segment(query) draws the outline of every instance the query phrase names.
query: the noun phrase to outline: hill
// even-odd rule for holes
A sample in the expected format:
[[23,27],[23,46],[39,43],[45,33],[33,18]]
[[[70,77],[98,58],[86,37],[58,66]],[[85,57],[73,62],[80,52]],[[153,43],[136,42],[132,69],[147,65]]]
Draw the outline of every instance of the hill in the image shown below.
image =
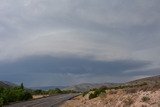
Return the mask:
[[16,84],[6,81],[0,81],[0,87],[8,88],[11,87],[18,86]]
[[160,107],[160,75],[156,76],[139,79],[125,83],[117,87],[107,88],[101,88],[86,92],[79,96],[66,102],[62,105],[59,107]]
[[110,87],[120,85],[120,83],[85,83],[81,84],[75,85],[68,87],[67,87],[62,90],[73,90],[78,92],[82,92],[89,91],[91,89],[95,88],[99,88],[103,86]]
[[110,87],[112,87],[122,85],[129,85],[140,84],[147,83],[150,87],[157,84],[160,84],[160,75],[156,76],[150,77],[134,80],[129,82],[123,83],[86,83],[75,85],[68,87],[64,88],[64,90],[72,90],[80,92],[84,92],[94,88],[99,88],[103,86]]
[[140,79],[134,80],[126,83],[129,84],[138,84],[146,82],[147,84],[152,85],[160,83],[160,75],[155,76],[149,77],[148,77]]

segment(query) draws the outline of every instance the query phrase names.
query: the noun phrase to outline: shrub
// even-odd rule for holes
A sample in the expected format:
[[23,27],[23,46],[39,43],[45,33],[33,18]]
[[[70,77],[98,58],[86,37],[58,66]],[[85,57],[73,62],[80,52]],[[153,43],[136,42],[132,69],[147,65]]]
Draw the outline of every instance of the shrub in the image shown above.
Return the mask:
[[92,99],[97,97],[102,93],[106,93],[105,89],[107,88],[98,88],[100,89],[95,89],[94,93],[92,93],[89,95],[89,99]]
[[97,97],[97,95],[93,93],[92,92],[89,96],[89,99],[92,99]]
[[3,105],[3,101],[4,102],[3,98],[0,97],[0,107],[4,106]]
[[83,92],[82,96],[84,97],[87,93],[88,95],[88,92]]
[[105,86],[102,86],[98,89],[101,90],[107,90],[109,88]]
[[129,88],[125,89],[125,90],[127,94],[133,93],[136,93],[138,89],[134,88]]
[[26,91],[25,90],[24,95],[22,99],[23,100],[33,99],[32,98],[32,97],[31,93],[30,93]]
[[114,89],[110,90],[107,92],[110,94],[117,94],[117,91]]
[[72,90],[62,90],[61,93],[63,94],[74,93],[78,93],[76,91]]
[[144,96],[144,98],[143,96],[141,100],[144,102],[146,102],[150,100],[150,98],[146,96]]
[[32,97],[31,93],[30,93],[24,89],[20,87],[15,87],[13,88],[6,88],[0,89],[0,105],[8,104],[8,103],[12,102],[21,101],[27,100],[32,98]]
[[38,89],[36,91],[35,89],[32,93],[32,94],[37,95],[41,95],[45,94],[45,91]]
[[62,91],[58,88],[56,88],[55,91],[55,93],[62,93]]
[[[146,105],[142,105],[142,107],[149,107]],[[158,105],[158,107],[159,107],[159,106]]]
[[130,107],[130,105],[134,103],[133,99],[132,99],[129,97],[123,101],[124,103],[124,107]]
[[102,93],[98,96],[102,99],[106,97],[106,93]]

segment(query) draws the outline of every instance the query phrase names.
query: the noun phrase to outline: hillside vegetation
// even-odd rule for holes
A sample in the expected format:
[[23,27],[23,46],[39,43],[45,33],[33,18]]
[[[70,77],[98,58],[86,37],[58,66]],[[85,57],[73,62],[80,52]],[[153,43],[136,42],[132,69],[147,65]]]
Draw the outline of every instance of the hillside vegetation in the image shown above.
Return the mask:
[[99,88],[103,86],[110,87],[117,86],[121,84],[119,83],[84,83],[82,84],[75,85],[68,87],[64,88],[64,90],[73,90],[79,92],[85,92],[95,88]]

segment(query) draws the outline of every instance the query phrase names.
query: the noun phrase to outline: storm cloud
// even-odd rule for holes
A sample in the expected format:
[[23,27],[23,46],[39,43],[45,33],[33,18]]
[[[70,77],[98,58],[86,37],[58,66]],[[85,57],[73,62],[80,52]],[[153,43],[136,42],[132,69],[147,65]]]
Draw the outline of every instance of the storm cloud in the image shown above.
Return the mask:
[[[0,78],[19,83],[22,81],[29,86],[34,85],[44,85],[65,84],[64,80],[67,84],[71,84],[83,82],[104,82],[109,80],[118,81],[125,77],[125,82],[131,78],[143,77],[152,75],[156,75],[160,73],[159,69],[160,61],[159,52],[160,54],[160,16],[159,12],[160,8],[159,6],[160,0],[139,0],[103,0],[99,1],[95,0],[39,0],[1,0],[0,3]],[[34,80],[34,77],[37,77],[36,81],[33,85],[30,79]],[[55,75],[58,75],[64,79],[60,80]],[[13,79],[13,75],[17,77]],[[43,77],[45,79],[39,80]],[[27,74],[27,77],[23,76]],[[90,80],[86,78],[92,78]]]
[[31,56],[33,57],[28,57],[24,59],[19,60],[13,63],[9,63],[1,64],[1,70],[6,73],[18,72],[21,73],[25,72],[30,73],[44,73],[42,72],[49,73],[61,73],[65,74],[69,73],[76,74],[99,74],[116,75],[122,75],[123,72],[127,70],[133,70],[139,68],[147,67],[149,64],[150,66],[150,62],[142,61],[124,60],[110,61],[101,61],[93,60],[85,58],[75,58],[73,57],[61,58],[46,56]]

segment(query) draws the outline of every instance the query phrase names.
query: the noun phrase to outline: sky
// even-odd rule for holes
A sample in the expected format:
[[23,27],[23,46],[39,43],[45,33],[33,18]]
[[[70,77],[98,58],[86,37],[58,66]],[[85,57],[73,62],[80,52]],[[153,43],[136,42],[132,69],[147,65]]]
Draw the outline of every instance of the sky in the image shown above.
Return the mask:
[[124,82],[136,79],[160,74],[160,12],[160,0],[0,0],[0,80],[13,82],[19,84],[22,82],[28,87],[39,86],[62,85],[72,85],[82,83],[94,83],[117,82]]

